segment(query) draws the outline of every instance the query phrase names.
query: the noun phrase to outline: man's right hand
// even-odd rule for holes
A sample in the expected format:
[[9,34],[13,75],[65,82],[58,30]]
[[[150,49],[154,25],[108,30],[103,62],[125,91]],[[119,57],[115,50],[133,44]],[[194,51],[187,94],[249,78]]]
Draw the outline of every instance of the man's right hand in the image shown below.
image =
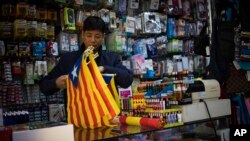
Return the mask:
[[67,79],[68,75],[63,75],[59,77],[56,79],[56,84],[57,88],[61,89],[65,89],[67,87],[66,84]]

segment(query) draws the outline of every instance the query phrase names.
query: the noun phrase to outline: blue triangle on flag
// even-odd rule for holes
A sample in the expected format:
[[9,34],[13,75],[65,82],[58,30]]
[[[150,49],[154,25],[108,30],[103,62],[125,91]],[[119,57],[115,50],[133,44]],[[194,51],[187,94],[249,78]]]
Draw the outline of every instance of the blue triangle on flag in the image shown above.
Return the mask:
[[69,76],[70,78],[75,87],[77,87],[78,83],[79,72],[80,70],[82,59],[82,55],[76,62],[71,70],[70,69]]
[[110,82],[113,76],[105,75],[103,75],[104,81],[105,79],[106,84],[110,84]]

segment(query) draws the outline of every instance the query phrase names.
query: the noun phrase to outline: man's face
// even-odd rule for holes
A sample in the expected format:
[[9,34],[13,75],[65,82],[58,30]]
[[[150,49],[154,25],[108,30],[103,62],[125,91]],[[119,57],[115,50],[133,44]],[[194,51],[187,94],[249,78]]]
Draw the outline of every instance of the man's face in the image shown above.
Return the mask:
[[84,31],[82,37],[83,37],[83,41],[85,45],[86,48],[90,46],[94,46],[95,50],[97,51],[102,44],[103,38],[104,37],[103,33],[98,30],[86,30],[88,31]]

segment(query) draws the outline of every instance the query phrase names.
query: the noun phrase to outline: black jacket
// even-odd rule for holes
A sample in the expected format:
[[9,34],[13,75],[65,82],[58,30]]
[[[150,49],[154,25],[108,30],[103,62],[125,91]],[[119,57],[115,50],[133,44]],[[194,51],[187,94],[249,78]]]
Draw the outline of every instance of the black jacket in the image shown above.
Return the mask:
[[[39,83],[40,89],[40,91],[46,95],[50,95],[60,90],[56,87],[56,80],[59,76],[63,75],[68,74],[71,69],[74,65],[77,59],[79,58],[83,51],[84,47],[82,47],[82,50],[66,53],[62,55],[58,63],[52,70],[49,74],[42,78]],[[116,84],[117,85],[123,88],[126,88],[130,86],[133,81],[133,72],[125,67],[126,66],[123,66],[120,58],[118,54],[109,52],[103,51],[100,48],[99,52],[99,56],[96,58],[96,62],[98,66],[104,66],[105,70],[104,73],[109,73],[116,74],[115,80]]]

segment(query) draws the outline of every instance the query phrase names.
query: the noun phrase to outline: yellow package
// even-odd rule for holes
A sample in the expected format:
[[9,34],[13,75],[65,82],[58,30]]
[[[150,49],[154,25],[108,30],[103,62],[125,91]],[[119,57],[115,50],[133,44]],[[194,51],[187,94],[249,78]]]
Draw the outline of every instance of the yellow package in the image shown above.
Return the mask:
[[27,21],[22,19],[16,19],[14,22],[14,38],[23,38],[27,37]]

